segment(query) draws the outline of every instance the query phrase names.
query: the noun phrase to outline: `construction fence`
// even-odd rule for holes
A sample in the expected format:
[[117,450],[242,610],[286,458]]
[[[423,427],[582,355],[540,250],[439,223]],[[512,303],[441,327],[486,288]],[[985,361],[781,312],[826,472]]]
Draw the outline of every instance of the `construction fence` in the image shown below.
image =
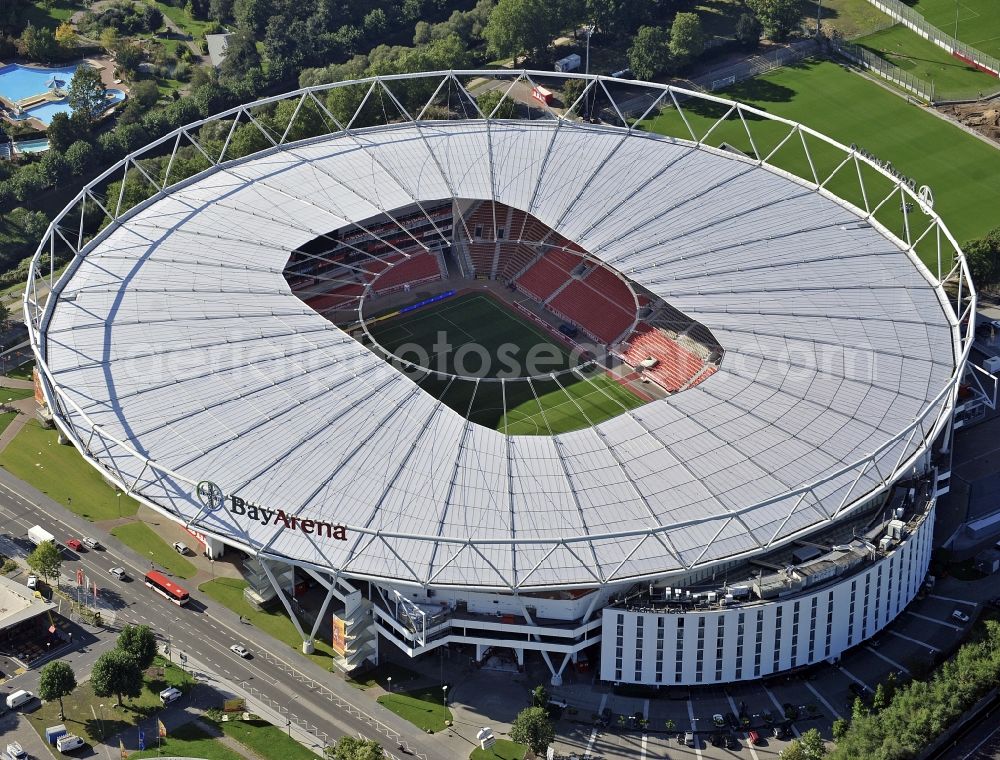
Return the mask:
[[932,103],[935,99],[934,83],[929,83],[905,71],[864,47],[841,40],[834,39],[829,42],[832,49],[844,58],[905,90],[924,102]]

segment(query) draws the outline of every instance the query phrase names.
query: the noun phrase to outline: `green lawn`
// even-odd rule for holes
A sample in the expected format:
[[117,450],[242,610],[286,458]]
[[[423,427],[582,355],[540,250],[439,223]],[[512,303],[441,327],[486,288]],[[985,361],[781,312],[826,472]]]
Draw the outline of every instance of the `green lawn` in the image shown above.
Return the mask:
[[399,688],[405,690],[407,683],[418,678],[420,674],[410,669],[392,662],[384,662],[358,679],[347,679],[347,683],[362,689],[378,686],[388,691],[389,684],[388,678],[391,677],[393,689]]
[[54,29],[60,24],[68,20],[74,12],[81,9],[82,5],[70,0],[57,0],[51,3],[44,3],[34,0],[24,10],[24,20],[34,26]]
[[280,760],[319,760],[318,756],[287,735],[285,731],[264,721],[226,721],[218,724],[225,735],[234,739],[262,758],[280,758]]
[[[997,0],[958,0],[958,39],[994,57],[1000,58],[1000,9],[997,4]],[[919,0],[913,7],[930,23],[950,35],[955,35],[956,5],[955,0]]]
[[[834,63],[808,61],[743,82],[722,94],[807,125],[849,146],[852,142],[888,161],[919,184],[928,184],[935,194],[935,207],[959,242],[981,236],[1000,223],[1000,151]],[[783,125],[764,121],[749,122],[761,154],[769,152],[788,131]],[[773,157],[771,162],[804,177],[809,173],[800,145],[791,141]],[[743,125],[739,121],[722,123],[708,139],[713,146],[725,141],[750,151]],[[668,109],[646,126],[658,132],[690,138],[677,112]],[[700,106],[684,110],[697,135],[702,136],[718,118],[716,109]],[[834,181],[829,187],[851,201],[859,198],[856,179],[844,175],[844,182]],[[821,171],[835,167],[836,154],[809,140]],[[899,208],[888,203],[878,218],[897,231],[901,228]],[[917,247],[926,262],[932,262],[928,247]],[[888,188],[888,181],[875,182],[874,188]]]
[[[249,619],[250,623],[274,638],[285,643],[300,653],[302,641],[292,622],[288,617],[282,605],[269,612],[256,610],[247,602],[243,595],[243,590],[248,584],[241,579],[219,578],[201,584],[198,589],[214,600],[232,611]],[[325,669],[331,669],[333,653],[328,642],[320,639],[315,642],[315,652],[308,657]]]
[[1000,80],[982,72],[952,56],[938,46],[922,37],[901,24],[897,25],[854,41],[905,71],[934,86],[935,100],[975,97],[980,93],[990,93],[1000,90]]
[[79,735],[92,744],[99,741],[103,735],[111,736],[125,731],[127,749],[134,749],[135,745],[128,746],[128,737],[136,732],[132,729],[139,720],[145,720],[147,735],[151,735],[150,717],[163,707],[157,694],[169,686],[176,686],[184,692],[194,684],[192,677],[177,666],[158,657],[152,669],[147,672],[140,696],[133,700],[125,698],[122,708],[114,707],[115,697],[98,697],[94,694],[90,680],[81,684],[70,696],[64,698],[65,720],[58,720],[59,706],[57,701],[45,703],[33,712],[24,714],[38,734],[43,737],[45,728],[63,722],[70,732]]
[[130,547],[141,556],[152,561],[172,574],[181,578],[189,578],[196,574],[196,568],[192,563],[179,554],[148,525],[144,522],[136,521],[113,528],[111,532],[115,537]]
[[495,744],[491,749],[487,750],[476,748],[471,752],[469,760],[523,760],[529,748],[524,745],[508,740],[502,739],[497,739]]
[[32,372],[35,366],[35,362],[33,359],[10,371],[7,376],[14,379],[28,380],[32,380]]
[[17,416],[17,412],[5,412],[0,414],[0,433],[2,433]]
[[187,723],[169,732],[158,750],[156,746],[156,737],[151,738],[153,748],[140,752],[134,750],[134,745],[128,756],[133,760],[170,755],[175,757],[196,758],[203,760],[243,760],[242,756],[224,745],[195,723]]
[[[523,377],[561,371],[573,366],[573,360],[563,345],[492,298],[476,293],[452,298],[401,317],[369,325],[373,335],[384,348],[418,365],[464,376],[486,378],[477,383],[470,378],[454,381],[414,370],[411,376],[430,394],[475,423],[514,435],[561,433],[598,423],[645,403],[639,396],[609,378],[603,370],[587,372],[584,377],[574,374],[526,382]],[[442,338],[449,349],[435,353]],[[493,379],[506,376],[504,384]]]
[[[57,431],[44,429],[33,420],[24,426],[11,443],[0,455],[0,466],[33,486],[77,514],[91,521],[114,519],[119,515],[119,500],[113,487],[107,483],[93,467],[84,460],[73,446],[57,444]],[[120,509],[123,516],[134,515],[138,508],[138,502],[123,494],[120,498]]]
[[0,401],[6,401],[11,400],[16,401],[31,397],[34,395],[34,390],[30,388],[29,389],[19,388],[12,388],[0,385]]
[[395,692],[391,694],[385,694],[377,698],[377,702],[424,731],[438,732],[446,728],[445,721],[453,720],[452,713],[443,705],[443,696],[441,687],[432,687],[408,692]]
[[[820,8],[823,30],[828,35],[837,30],[844,39],[850,40],[861,35],[866,34],[891,22],[890,17],[878,10],[867,0],[823,0]],[[807,24],[810,29],[814,29],[816,2],[806,2]]]
[[157,6],[163,13],[168,18],[181,29],[184,33],[189,35],[197,42],[203,35],[210,22],[192,19],[184,9],[160,0],[153,0],[153,4]]

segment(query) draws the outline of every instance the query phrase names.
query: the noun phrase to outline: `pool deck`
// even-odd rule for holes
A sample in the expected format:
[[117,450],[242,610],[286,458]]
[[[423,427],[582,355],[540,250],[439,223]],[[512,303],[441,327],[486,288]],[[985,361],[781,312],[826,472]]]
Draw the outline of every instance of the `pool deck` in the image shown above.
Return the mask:
[[[125,82],[116,82],[114,78],[114,60],[109,56],[100,56],[79,59],[64,63],[57,67],[49,67],[17,57],[7,61],[0,61],[0,68],[7,65],[14,64],[42,71],[46,71],[55,68],[63,68],[76,64],[85,64],[100,70],[102,83],[109,89],[118,89],[128,94],[129,88]],[[18,120],[18,124],[27,124],[40,131],[44,131],[47,125],[35,118]],[[13,104],[0,94],[0,105],[9,110],[13,110]],[[44,103],[44,99],[33,105]]]

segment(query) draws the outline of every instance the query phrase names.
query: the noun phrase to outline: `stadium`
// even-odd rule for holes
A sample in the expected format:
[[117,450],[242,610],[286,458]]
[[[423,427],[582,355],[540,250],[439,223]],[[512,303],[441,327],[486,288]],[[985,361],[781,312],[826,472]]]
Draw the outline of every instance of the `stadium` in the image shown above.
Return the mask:
[[[442,647],[464,647],[476,659],[541,657],[557,685],[567,667],[587,668],[598,657],[603,681],[663,685],[745,681],[835,658],[883,628],[917,595],[930,560],[935,500],[947,487],[953,422],[968,353],[975,295],[961,251],[933,209],[933,196],[886,165],[805,127],[712,95],[660,85],[545,72],[465,71],[392,76],[309,88],[227,111],[162,137],[95,180],[55,219],[35,257],[24,305],[44,396],[59,431],[110,481],[201,538],[211,553],[230,548],[247,553],[248,594],[283,603],[309,651],[317,637],[333,641],[342,669],[355,669],[390,644],[414,657]],[[744,126],[746,141],[719,144],[687,127],[686,110]],[[558,110],[536,94],[565,77],[584,80],[584,93]],[[678,115],[679,135],[646,132],[644,118],[667,110]],[[293,598],[303,582],[325,590],[321,603],[306,611]],[[57,277],[55,260],[72,260]]]

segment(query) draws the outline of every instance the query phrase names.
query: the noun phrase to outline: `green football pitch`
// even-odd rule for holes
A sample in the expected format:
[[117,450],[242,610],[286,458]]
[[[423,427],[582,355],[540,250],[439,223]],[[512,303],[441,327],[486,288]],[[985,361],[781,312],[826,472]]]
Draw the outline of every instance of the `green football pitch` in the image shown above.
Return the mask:
[[[954,57],[938,46],[901,24],[889,28],[853,41],[908,73],[932,85],[935,100],[951,100],[973,98],[1000,90],[1000,79],[980,71]],[[1000,6],[996,12],[1000,16]]]
[[[936,116],[833,62],[805,61],[741,83],[720,94],[807,125],[848,146],[853,143],[886,160],[921,185],[928,184],[935,195],[935,207],[959,243],[982,236],[1000,224],[1000,151]],[[802,177],[812,177],[800,143],[790,140],[770,161]],[[690,101],[684,112],[696,135],[703,136],[726,110]],[[725,141],[749,153],[752,149],[739,119],[724,122],[709,135],[708,143],[716,146]],[[789,129],[783,125],[762,120],[749,122],[759,152],[766,153],[783,138]],[[690,139],[690,135],[676,111],[670,108],[644,126],[656,132]],[[832,172],[842,155],[809,138],[807,142],[820,174]],[[856,178],[841,173],[828,187],[863,208]],[[902,216],[898,204],[888,204],[875,216],[898,234],[902,234]],[[928,244],[916,248],[924,261],[936,272],[935,250]],[[890,187],[888,181],[874,178],[865,176],[870,195]]]
[[642,398],[609,377],[603,369],[560,373],[555,379],[525,380],[525,376],[560,372],[577,364],[562,345],[488,296],[467,293],[405,315],[369,324],[370,332],[382,347],[406,362],[462,377],[454,380],[420,370],[407,372],[423,389],[475,423],[515,435],[553,434],[588,427],[645,403]]
[[919,0],[913,7],[930,23],[946,33],[954,36],[956,28],[956,5],[957,5],[958,39],[992,56],[1000,58],[1000,4],[995,0],[958,0],[957,4],[954,0]]

